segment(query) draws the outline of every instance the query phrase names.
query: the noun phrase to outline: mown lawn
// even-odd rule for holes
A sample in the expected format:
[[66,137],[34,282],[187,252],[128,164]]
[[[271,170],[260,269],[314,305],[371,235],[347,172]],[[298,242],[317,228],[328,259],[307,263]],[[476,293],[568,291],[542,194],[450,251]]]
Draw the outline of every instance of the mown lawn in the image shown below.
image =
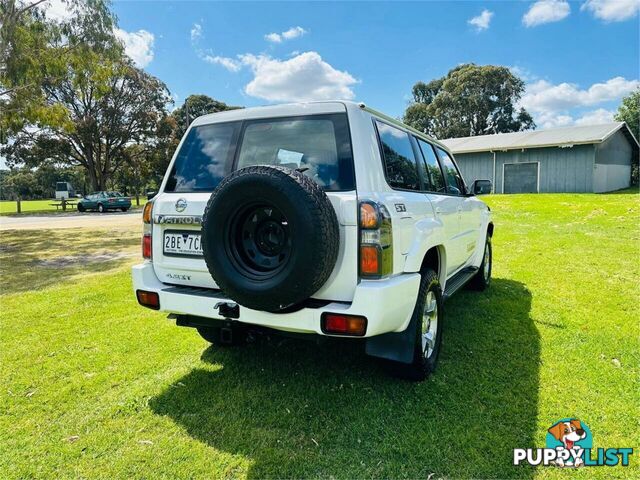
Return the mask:
[[[21,210],[22,214],[53,213],[63,213],[61,209],[51,205],[51,203],[58,203],[58,200],[50,199],[46,199],[44,200],[25,200],[21,202]],[[4,200],[0,202],[0,215],[15,215],[17,211],[17,203],[12,200]],[[146,197],[140,197],[140,206],[136,205],[135,198],[132,198],[132,208],[141,208],[146,201]],[[69,206],[67,212],[77,211],[75,206]],[[77,199],[73,199],[73,201],[77,201]]]
[[[139,250],[137,232],[0,232],[0,478],[58,477],[115,478],[261,478],[265,477],[382,478],[568,478],[639,477],[639,443],[640,197],[636,192],[604,195],[515,195],[488,197],[496,219],[494,281],[488,293],[462,292],[448,303],[444,347],[438,372],[426,383],[412,384],[387,377],[383,368],[347,343],[322,345],[286,339],[265,340],[233,351],[211,348],[191,330],[177,328],[161,314],[136,307],[127,267],[136,260],[125,255]],[[543,447],[547,428],[563,417],[578,417],[592,429],[595,447],[635,447],[630,468],[584,468],[577,471],[512,466],[512,448]],[[67,245],[77,245],[81,255],[56,264],[55,257],[70,256]],[[125,254],[107,260],[109,251]],[[86,268],[78,268],[79,258],[86,258]]]

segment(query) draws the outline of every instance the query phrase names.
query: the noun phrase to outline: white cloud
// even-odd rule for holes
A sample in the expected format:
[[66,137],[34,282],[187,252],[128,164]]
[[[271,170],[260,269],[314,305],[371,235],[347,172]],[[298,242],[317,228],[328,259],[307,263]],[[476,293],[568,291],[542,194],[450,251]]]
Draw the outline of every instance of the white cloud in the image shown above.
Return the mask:
[[217,64],[222,66],[228,70],[232,72],[238,72],[242,67],[242,63],[239,61],[232,58],[227,57],[217,56],[207,54],[200,57],[205,61],[212,64]]
[[350,88],[358,82],[352,75],[345,71],[339,71],[323,60],[317,52],[309,51],[286,60],[275,59],[265,55],[258,55],[246,54],[240,56],[241,61],[252,69],[254,77],[245,87],[245,92],[249,95],[271,101],[302,101],[335,99],[352,99],[355,93]]
[[538,128],[543,129],[556,128],[569,126],[573,125],[574,121],[573,117],[569,115],[561,114],[556,114],[550,112],[544,113],[535,116],[535,121]]
[[264,36],[264,38],[268,41],[274,43],[280,43],[282,42],[282,38],[280,34],[276,33],[270,33]]
[[525,108],[534,112],[566,110],[572,108],[590,106],[609,101],[618,100],[623,96],[633,91],[640,86],[640,80],[627,80],[622,77],[615,77],[603,83],[592,84],[588,89],[581,90],[576,84],[562,83],[555,85],[543,79],[528,85],[521,102]]
[[300,26],[295,26],[297,27],[292,27],[288,30],[284,32],[282,32],[282,37],[287,40],[296,38],[302,36],[308,32]]
[[60,22],[65,21],[69,19],[73,16],[73,10],[65,3],[61,0],[48,0],[39,6],[44,12],[44,13],[47,18],[56,22]]
[[477,31],[485,30],[489,28],[491,20],[494,14],[494,13],[486,9],[484,9],[481,14],[472,18],[468,20],[468,24],[469,24],[475,27]]
[[575,125],[590,125],[601,124],[610,122],[614,121],[615,111],[607,110],[603,108],[600,108],[595,110],[588,112],[584,114],[580,117],[575,120]]
[[194,43],[199,41],[202,36],[202,27],[199,23],[195,23],[191,29],[190,32],[190,37],[192,42]]
[[138,67],[143,68],[147,66],[153,59],[154,55],[153,49],[154,43],[154,35],[146,30],[139,30],[136,32],[128,32],[119,28],[114,29],[115,36],[123,43],[125,49],[125,53],[131,58]]
[[539,78],[534,74],[527,68],[515,65],[508,67],[511,72],[515,75],[521,79],[526,82],[533,82]]
[[297,26],[289,29],[283,32],[279,33],[270,33],[265,35],[264,38],[268,41],[272,43],[280,43],[284,40],[290,40],[302,36],[308,32],[304,28]]
[[537,125],[541,128],[551,128],[576,124],[581,125],[610,122],[614,113],[602,108],[575,115],[575,111],[582,111],[587,107],[591,107],[608,102],[618,101],[624,96],[640,87],[640,80],[628,80],[622,77],[615,77],[602,83],[596,83],[583,90],[574,84],[568,83],[553,84],[545,80],[539,80],[527,85],[526,90],[519,104],[532,114]]
[[640,0],[588,0],[581,5],[581,10],[586,10],[591,12],[595,17],[608,22],[623,21],[632,18],[637,15],[640,10]]
[[570,4],[565,0],[539,0],[532,5],[522,19],[523,24],[527,27],[531,27],[543,24],[555,22],[559,21],[567,17],[570,13]]

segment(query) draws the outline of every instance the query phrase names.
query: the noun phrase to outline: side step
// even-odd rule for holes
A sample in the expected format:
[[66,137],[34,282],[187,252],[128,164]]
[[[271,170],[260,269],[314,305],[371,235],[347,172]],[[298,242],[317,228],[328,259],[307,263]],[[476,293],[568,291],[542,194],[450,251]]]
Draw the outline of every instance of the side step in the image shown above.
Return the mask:
[[478,272],[479,268],[477,267],[466,267],[457,273],[451,278],[446,282],[446,286],[445,291],[443,295],[443,299],[446,300],[452,296],[456,292],[460,289]]

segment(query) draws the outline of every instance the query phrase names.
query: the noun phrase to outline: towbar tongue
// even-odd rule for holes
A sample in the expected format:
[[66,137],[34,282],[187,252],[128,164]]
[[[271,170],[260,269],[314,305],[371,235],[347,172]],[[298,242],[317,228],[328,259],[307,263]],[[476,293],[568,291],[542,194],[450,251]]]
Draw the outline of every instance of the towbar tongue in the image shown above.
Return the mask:
[[219,314],[225,318],[232,319],[239,319],[239,304],[232,302],[218,302],[214,308],[218,310]]

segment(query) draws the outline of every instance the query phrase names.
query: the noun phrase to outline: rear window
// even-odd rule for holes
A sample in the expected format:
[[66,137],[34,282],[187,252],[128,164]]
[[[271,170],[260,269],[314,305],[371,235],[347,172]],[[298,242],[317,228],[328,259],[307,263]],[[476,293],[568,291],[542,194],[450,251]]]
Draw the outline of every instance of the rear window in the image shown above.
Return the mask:
[[253,120],[229,123],[198,126],[191,129],[178,154],[165,188],[169,192],[183,192],[212,191],[234,168],[234,159],[236,159],[236,169],[254,165],[280,165],[293,169],[298,169],[315,181],[326,190],[355,190],[352,153],[346,114],[331,114],[297,117]]
[[212,191],[231,170],[234,147],[239,131],[240,122],[232,123],[205,125],[192,128],[187,135],[178,153],[165,189],[169,192],[189,192]]

